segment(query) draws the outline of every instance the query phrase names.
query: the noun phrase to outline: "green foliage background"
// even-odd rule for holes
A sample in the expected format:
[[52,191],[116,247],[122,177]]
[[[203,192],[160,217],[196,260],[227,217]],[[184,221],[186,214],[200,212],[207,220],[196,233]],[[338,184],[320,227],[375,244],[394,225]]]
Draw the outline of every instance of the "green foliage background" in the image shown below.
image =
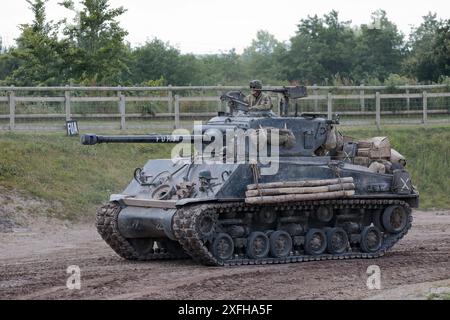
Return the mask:
[[363,25],[354,25],[339,18],[339,13],[334,10],[322,17],[315,15],[299,20],[296,32],[288,42],[281,42],[265,30],[255,30],[257,36],[241,55],[233,49],[216,54],[201,55],[183,54],[169,43],[157,38],[148,41],[142,46],[132,47],[124,40],[128,33],[117,21],[127,8],[111,8],[108,0],[81,0],[76,4],[71,0],[64,0],[59,4],[76,13],[75,21],[62,20],[55,22],[46,19],[46,0],[27,0],[34,16],[33,21],[20,26],[21,34],[14,47],[5,48],[0,44],[0,84],[22,86],[61,85],[67,84],[82,85],[139,85],[162,79],[164,85],[242,85],[255,78],[261,79],[267,84],[299,83],[324,85],[361,84],[382,84],[392,77],[404,79],[408,83],[427,83],[447,81],[450,76],[450,20],[439,20],[436,14],[428,13],[420,26],[413,28],[408,38],[400,32],[394,22],[389,20],[385,11],[379,9],[371,15],[371,23]]

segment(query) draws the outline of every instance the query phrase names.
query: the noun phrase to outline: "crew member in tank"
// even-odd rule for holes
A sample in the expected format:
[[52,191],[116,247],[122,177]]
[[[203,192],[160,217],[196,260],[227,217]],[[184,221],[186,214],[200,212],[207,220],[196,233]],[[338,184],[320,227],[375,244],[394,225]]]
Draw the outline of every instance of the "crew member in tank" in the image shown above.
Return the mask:
[[274,108],[270,96],[262,92],[262,82],[259,80],[254,80],[250,82],[251,94],[246,97],[244,101],[249,104],[249,111],[251,112],[266,111],[270,111]]

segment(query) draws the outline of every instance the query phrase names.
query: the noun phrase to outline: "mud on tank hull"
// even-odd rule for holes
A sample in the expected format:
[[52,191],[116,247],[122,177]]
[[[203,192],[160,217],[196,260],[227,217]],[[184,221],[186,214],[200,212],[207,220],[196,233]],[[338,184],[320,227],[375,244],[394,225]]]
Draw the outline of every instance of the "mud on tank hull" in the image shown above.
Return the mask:
[[[408,232],[412,222],[411,207],[418,207],[418,195],[414,189],[407,194],[392,193],[394,177],[388,174],[374,174],[364,167],[333,161],[328,157],[302,158],[282,158],[277,175],[261,177],[260,183],[309,179],[328,179],[350,177],[354,178],[356,194],[349,198],[287,202],[274,204],[257,205],[245,204],[246,187],[254,183],[254,175],[250,165],[240,164],[190,165],[183,164],[175,165],[169,160],[152,160],[145,166],[144,171],[149,177],[161,178],[160,186],[143,186],[134,180],[122,194],[112,196],[109,204],[99,209],[97,216],[97,227],[104,240],[124,259],[141,260],[177,259],[191,257],[202,264],[214,266],[297,262],[315,260],[361,258],[375,258],[381,256]],[[195,182],[195,186],[190,189],[190,196],[181,200],[175,200],[177,187],[185,181]],[[200,178],[206,170],[212,178],[210,185],[202,183]],[[161,190],[169,194],[170,199],[161,199]],[[161,172],[166,172],[169,177],[159,176]]]

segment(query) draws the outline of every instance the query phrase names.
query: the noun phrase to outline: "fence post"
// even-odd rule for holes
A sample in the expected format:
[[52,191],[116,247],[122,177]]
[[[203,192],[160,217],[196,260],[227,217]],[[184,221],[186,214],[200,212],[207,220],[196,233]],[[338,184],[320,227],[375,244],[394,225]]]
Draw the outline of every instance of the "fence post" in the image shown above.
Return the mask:
[[333,97],[331,92],[328,92],[328,99],[327,108],[328,116],[328,120],[332,120],[333,119],[332,114],[333,110],[332,112],[332,101]]
[[410,111],[410,95],[409,97],[410,92],[409,89],[406,89],[406,96],[407,94],[406,103],[407,111]]
[[427,123],[427,110],[428,108],[427,93],[425,90],[423,93],[423,116],[422,123],[425,124]]
[[[14,131],[15,127],[15,114],[16,106],[15,95],[15,91],[10,91],[8,94],[9,103],[10,111],[10,131]],[[13,85],[12,88],[14,87]]]
[[[66,117],[66,121],[70,121],[71,119],[71,92],[68,90],[66,90],[65,93],[65,107]],[[66,89],[67,88],[70,86],[66,85]]]
[[314,104],[314,110],[317,114],[319,112],[318,97],[317,84],[314,84],[313,87],[314,87],[313,92],[315,97]]
[[180,127],[180,99],[179,95],[175,95],[175,129],[179,129]]
[[121,123],[120,128],[121,130],[125,130],[126,128],[126,98],[124,94],[120,93],[119,94],[119,106],[121,118]]
[[277,114],[281,116],[283,116],[282,113],[282,100],[281,96],[282,96],[279,92],[277,95],[276,106]]
[[[221,91],[217,91],[217,93],[219,97],[218,105],[218,109],[217,112],[219,112],[223,111],[223,104],[221,100],[220,99],[220,98],[222,94],[222,92]],[[220,87],[223,85],[219,84],[218,83],[218,87]]]
[[381,99],[380,92],[376,92],[376,125],[378,130],[381,130]]
[[168,112],[170,115],[173,111],[173,91],[171,90],[172,86],[172,85],[167,86],[169,87],[168,94]]
[[[364,112],[365,110],[365,99],[364,94],[365,96],[365,92],[362,88],[362,90],[360,90],[360,102],[361,112]],[[360,87],[363,88],[364,88],[364,84],[361,84]]]
[[118,107],[121,119],[120,128],[120,130],[124,130],[125,128],[125,112],[124,101],[122,101],[122,97],[121,86],[118,86],[117,96],[119,99],[118,103]]

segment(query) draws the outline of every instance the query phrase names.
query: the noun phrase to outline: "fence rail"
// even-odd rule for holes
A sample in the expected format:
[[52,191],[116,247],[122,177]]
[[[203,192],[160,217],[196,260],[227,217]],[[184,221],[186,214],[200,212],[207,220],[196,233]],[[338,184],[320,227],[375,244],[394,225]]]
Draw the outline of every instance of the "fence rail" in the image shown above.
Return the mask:
[[[182,126],[182,118],[205,118],[213,116],[217,113],[195,110],[188,112],[182,111],[182,104],[205,103],[213,103],[217,111],[225,111],[226,107],[220,100],[220,93],[232,90],[247,90],[247,87],[235,86],[141,87],[0,87],[0,102],[7,106],[7,111],[0,115],[0,130],[60,130],[65,127],[61,120],[77,119],[81,123],[80,128],[107,128],[108,125],[97,124],[90,126],[82,121],[112,119],[116,124],[110,129],[115,129],[117,125],[122,129],[142,127],[150,128],[155,127],[178,128]],[[325,103],[324,112],[330,119],[336,111],[336,105],[351,101],[358,106],[358,110],[349,110],[341,106],[339,112],[341,116],[356,117],[370,117],[369,121],[355,121],[354,124],[362,124],[373,123],[380,129],[383,117],[400,116],[399,123],[404,121],[401,116],[417,116],[414,121],[425,124],[429,122],[429,116],[441,115],[443,119],[433,119],[433,121],[450,121],[450,88],[445,85],[429,85],[417,86],[406,85],[397,87],[375,86],[346,86],[342,87],[322,86],[312,86],[308,87],[310,95],[296,103],[301,104],[312,102],[313,111],[318,112],[322,111],[320,104]],[[16,106],[20,104],[32,103],[45,104],[58,103],[62,105],[62,113],[29,112],[25,114],[19,113]],[[166,111],[149,114],[136,113],[127,108],[132,103],[155,103],[166,104]],[[113,112],[96,112],[86,113],[74,112],[73,107],[75,103],[80,104],[86,104],[107,103]],[[381,103],[386,100],[401,100],[401,106],[388,111]],[[47,121],[52,119],[59,121],[52,124],[46,124],[44,128],[29,123],[38,120]],[[149,120],[146,126],[132,126],[128,124],[130,120]],[[429,100],[440,98],[441,104],[430,109]],[[151,119],[166,119],[166,125],[152,123]],[[275,103],[279,111],[279,103],[282,99],[280,95],[274,95]],[[412,100],[420,100],[420,107],[411,108]],[[374,103],[373,110],[368,110],[368,102]],[[31,122],[20,126],[16,120]],[[278,89],[282,87],[267,87],[267,89]],[[6,121],[6,125],[1,125],[1,121]]]

